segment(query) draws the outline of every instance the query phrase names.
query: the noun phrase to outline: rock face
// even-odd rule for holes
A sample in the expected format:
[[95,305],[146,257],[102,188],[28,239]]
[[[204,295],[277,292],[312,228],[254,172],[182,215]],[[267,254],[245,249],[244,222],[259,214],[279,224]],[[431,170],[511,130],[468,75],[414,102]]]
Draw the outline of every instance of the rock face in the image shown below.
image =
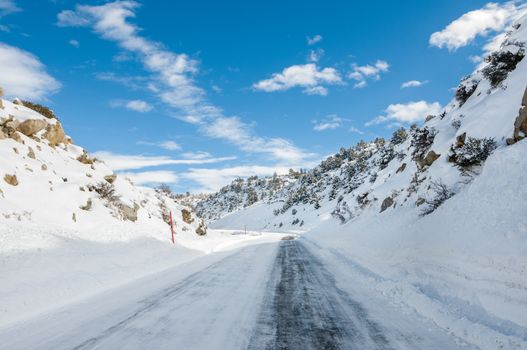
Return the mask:
[[193,220],[191,216],[191,212],[190,211],[186,209],[181,209],[182,219],[185,223],[190,224],[194,221]]
[[137,221],[137,213],[140,207],[135,202],[133,207],[131,207],[123,203],[119,203],[118,208],[120,213],[123,220],[126,220],[134,222]]
[[19,185],[16,175],[14,175],[6,174],[4,177],[4,181],[10,185],[15,186]]
[[113,184],[115,181],[117,177],[117,175],[116,174],[112,174],[110,175],[104,176],[104,178],[108,183]]
[[417,164],[421,170],[422,169],[425,167],[430,166],[440,157],[440,154],[438,154],[434,151],[432,150],[428,152],[428,153],[422,160],[418,160],[417,163]]
[[519,111],[519,114],[514,123],[514,128],[513,137],[506,140],[507,144],[511,145],[527,137],[527,87],[523,96],[522,102],[522,106]]
[[386,197],[383,201],[381,205],[381,211],[380,209],[381,214],[383,212],[394,204],[394,201],[392,197]]
[[203,220],[200,219],[199,225],[198,226],[195,231],[199,236],[202,236],[207,234],[207,228]]
[[51,124],[47,125],[45,135],[44,133],[44,138],[48,140],[50,145],[52,146],[56,146],[62,143],[68,143],[68,139],[67,139],[61,124],[57,121],[55,124]]
[[42,120],[37,120],[29,119],[25,121],[21,123],[20,123],[17,129],[18,131],[27,136],[31,136],[35,134],[44,129],[48,125],[46,121]]
[[83,151],[83,154],[78,157],[77,156],[77,160],[81,163],[85,164],[90,165],[94,163],[93,159],[90,158],[86,151]]
[[397,169],[396,173],[400,173],[404,171],[406,168],[407,164],[405,163],[404,163]]

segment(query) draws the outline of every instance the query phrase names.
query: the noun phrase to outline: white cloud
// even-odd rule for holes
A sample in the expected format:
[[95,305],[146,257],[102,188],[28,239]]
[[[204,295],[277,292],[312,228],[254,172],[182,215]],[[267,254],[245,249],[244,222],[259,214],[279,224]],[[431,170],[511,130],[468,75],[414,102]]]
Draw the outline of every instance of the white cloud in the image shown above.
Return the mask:
[[310,52],[308,56],[308,61],[311,62],[315,63],[319,61],[324,54],[325,52],[324,50],[319,48],[320,49],[314,50],[310,50]]
[[452,22],[442,30],[432,34],[429,40],[430,45],[442,48],[446,47],[449,51],[454,51],[469,44],[478,36],[486,36],[491,32],[498,32],[503,30],[515,19],[522,15],[525,9],[525,5],[516,6],[516,1],[511,1],[503,4],[489,3],[480,9],[468,12]]
[[161,142],[159,146],[164,149],[173,151],[176,150],[180,150],[181,148],[181,146],[175,142],[170,140],[162,142]]
[[159,147],[164,149],[173,151],[176,150],[180,150],[181,146],[175,142],[171,140],[167,140],[167,141],[156,142],[142,141],[138,141],[137,144],[142,145]]
[[142,113],[148,112],[152,110],[153,108],[154,107],[145,101],[139,100],[131,100],[126,102],[125,107],[127,109]]
[[424,120],[429,115],[436,115],[440,113],[442,107],[438,102],[430,103],[423,101],[416,102],[412,102],[405,104],[390,104],[385,111],[385,115],[379,116],[366,124],[366,126],[374,125],[386,122],[390,122],[405,123],[405,124],[418,122]]
[[127,177],[131,180],[136,184],[140,185],[151,184],[162,184],[160,183],[169,184],[173,184],[178,182],[178,177],[175,172],[171,171],[163,170],[155,171],[138,172],[136,173],[132,172],[118,173],[122,176]]
[[324,38],[320,35],[316,35],[312,37],[307,37],[307,44],[311,46],[321,41]]
[[46,67],[41,63],[37,57],[30,53],[15,47],[0,43],[0,85],[8,96],[14,96],[26,99],[35,100],[43,100],[47,97],[57,92],[62,87],[60,83],[46,72]]
[[314,63],[300,65],[294,65],[286,68],[280,73],[273,74],[271,78],[260,81],[252,85],[255,89],[267,92],[271,92],[288,90],[295,87],[299,87],[304,88],[304,93],[309,94],[327,95],[327,89],[321,85],[331,85],[342,84],[342,80],[336,69],[329,67],[321,69]]
[[104,39],[116,42],[122,49],[138,56],[143,65],[152,75],[148,87],[153,92],[165,103],[187,114],[197,115],[203,117],[217,114],[218,110],[206,102],[204,98],[205,92],[194,84],[193,76],[198,72],[197,62],[184,54],[177,54],[165,49],[162,44],[146,39],[138,34],[139,28],[127,22],[128,18],[135,17],[135,11],[140,5],[134,1],[117,1],[98,6],[77,5],[75,11],[65,10],[58,14],[58,26],[90,26]]
[[21,10],[13,0],[0,0],[0,17],[6,15],[17,12],[21,11]]
[[270,154],[273,159],[282,162],[293,163],[297,163],[313,155],[304,152],[295,146],[288,140],[281,138],[267,138],[256,136],[251,132],[251,127],[243,122],[237,117],[223,117],[217,119],[210,124],[203,126],[203,131],[210,137],[226,140],[240,148],[241,150],[253,153],[263,153]]
[[168,157],[160,156],[130,155],[120,154],[104,151],[94,152],[94,156],[104,161],[109,167],[115,171],[125,170],[138,169],[168,165],[187,165],[208,164],[221,162],[236,159],[236,157],[223,157],[199,159],[173,159]]
[[154,109],[152,105],[145,101],[141,100],[113,100],[111,101],[110,102],[110,106],[116,108],[120,107],[121,108],[125,108],[129,110],[141,113],[145,113],[153,110]]
[[423,85],[428,83],[428,81],[421,81],[415,80],[411,80],[406,82],[405,82],[401,85],[401,89],[402,88],[419,87]]
[[364,133],[364,132],[357,128],[352,126],[351,128],[350,126],[349,132],[356,133],[360,135],[363,135]]
[[381,76],[381,73],[385,73],[389,71],[389,64],[385,61],[381,60],[377,60],[374,64],[370,65],[370,64],[362,66],[355,64],[352,65],[353,70],[348,74],[348,78],[356,81],[354,88],[362,88],[367,86],[367,80],[380,80]]
[[211,157],[210,153],[202,151],[198,151],[196,152],[187,152],[182,154],[183,157],[187,159],[203,159]]
[[72,39],[67,42],[72,46],[76,47],[77,49],[80,45],[80,44],[78,40]]
[[314,124],[313,130],[318,131],[332,130],[340,127],[344,121],[345,120],[341,118],[336,115],[329,115],[320,121],[314,121],[315,125]]

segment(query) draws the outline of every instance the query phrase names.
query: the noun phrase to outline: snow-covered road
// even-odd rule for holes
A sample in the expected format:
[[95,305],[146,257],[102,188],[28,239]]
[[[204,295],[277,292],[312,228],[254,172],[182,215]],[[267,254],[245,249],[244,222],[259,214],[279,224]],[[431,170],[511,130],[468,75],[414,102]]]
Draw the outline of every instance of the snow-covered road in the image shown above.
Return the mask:
[[332,266],[337,260],[321,258],[315,246],[300,239],[256,244],[233,251],[210,255],[193,262],[186,271],[171,269],[64,308],[0,330],[0,345],[6,349],[252,349],[450,349],[462,348],[461,344],[436,327],[377,298],[366,285],[352,285],[341,273],[333,274]]

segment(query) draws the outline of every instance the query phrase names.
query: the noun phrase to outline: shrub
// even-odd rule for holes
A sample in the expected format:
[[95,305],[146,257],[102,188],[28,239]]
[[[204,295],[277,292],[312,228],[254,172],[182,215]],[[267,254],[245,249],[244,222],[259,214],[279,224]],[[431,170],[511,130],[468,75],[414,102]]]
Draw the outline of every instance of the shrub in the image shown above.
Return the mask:
[[115,187],[111,184],[105,181],[101,181],[93,187],[93,189],[100,197],[100,198],[105,200],[109,203],[113,203],[114,204],[120,201],[120,196],[115,193]]
[[412,155],[414,160],[423,159],[428,151],[432,145],[436,134],[438,134],[436,130],[432,128],[425,127],[423,128],[415,128],[412,131],[411,147],[413,147]]
[[450,160],[460,167],[465,168],[477,165],[479,165],[484,162],[493,151],[497,148],[497,144],[493,138],[484,138],[480,139],[478,138],[468,137],[467,139],[461,147],[451,147],[451,153]]
[[433,198],[425,200],[427,206],[421,210],[420,216],[424,216],[429,214],[436,210],[440,206],[447,200],[454,195],[448,188],[445,184],[440,181],[436,182],[432,181],[431,184],[431,189],[435,192]]
[[156,192],[157,191],[169,197],[171,197],[173,193],[169,185],[165,184],[161,184],[156,188]]
[[392,144],[397,145],[403,143],[408,137],[408,133],[407,133],[405,128],[400,128],[396,130],[395,130],[392,135],[392,139],[390,141]]
[[458,130],[461,126],[461,121],[460,119],[456,119],[452,121],[451,125],[454,129]]
[[22,101],[22,104],[26,107],[31,109],[41,114],[45,117],[49,119],[58,119],[55,115],[52,110],[45,106],[27,101]]
[[471,85],[468,86],[464,83],[460,84],[460,85],[456,91],[455,97],[458,102],[460,107],[470,98],[475,91],[478,85],[478,81],[472,80]]
[[525,55],[523,47],[520,46],[519,50],[515,53],[508,51],[503,51],[495,52],[488,56],[485,60],[488,64],[482,71],[483,76],[488,79],[492,87],[495,88],[499,86],[507,77],[509,72],[513,71],[516,67],[519,62],[523,59]]

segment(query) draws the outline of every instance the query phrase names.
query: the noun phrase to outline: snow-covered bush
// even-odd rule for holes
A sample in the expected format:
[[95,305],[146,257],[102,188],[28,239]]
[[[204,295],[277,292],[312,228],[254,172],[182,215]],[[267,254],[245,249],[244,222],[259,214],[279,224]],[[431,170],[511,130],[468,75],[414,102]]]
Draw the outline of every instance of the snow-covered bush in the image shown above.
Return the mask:
[[466,81],[463,81],[460,85],[456,91],[455,96],[456,99],[459,103],[460,108],[472,95],[475,91],[478,85],[478,81],[477,80],[473,80],[469,82],[468,81],[468,86]]
[[452,193],[446,185],[440,181],[431,181],[431,188],[434,192],[434,196],[430,199],[426,199],[425,202],[428,205],[422,209],[420,215],[423,216],[427,215],[433,212],[447,200],[452,197],[454,193]]
[[454,119],[451,124],[452,127],[457,130],[461,127],[461,120],[459,119]]
[[413,148],[412,155],[414,160],[423,159],[433,143],[435,136],[437,132],[434,128],[430,128],[426,127],[422,128],[414,127],[411,132],[411,147]]
[[458,147],[451,147],[451,154],[449,160],[460,167],[464,168],[479,165],[485,161],[492,152],[496,149],[497,145],[493,138],[484,138],[480,139],[478,138],[468,137],[462,146]]
[[342,224],[345,223],[350,220],[353,216],[351,210],[348,205],[347,202],[343,201],[344,202],[339,202],[335,208],[331,213],[332,216],[338,219],[339,219]]
[[482,73],[485,78],[489,80],[493,88],[498,87],[507,77],[509,72],[513,71],[517,65],[525,56],[524,47],[523,43],[515,43],[516,46],[520,46],[516,53],[509,51],[502,51],[494,52],[484,60],[488,63],[486,67],[482,69]]
[[402,143],[407,139],[408,135],[407,131],[405,130],[406,129],[402,127],[393,132],[391,140],[391,142],[393,145],[397,145]]

